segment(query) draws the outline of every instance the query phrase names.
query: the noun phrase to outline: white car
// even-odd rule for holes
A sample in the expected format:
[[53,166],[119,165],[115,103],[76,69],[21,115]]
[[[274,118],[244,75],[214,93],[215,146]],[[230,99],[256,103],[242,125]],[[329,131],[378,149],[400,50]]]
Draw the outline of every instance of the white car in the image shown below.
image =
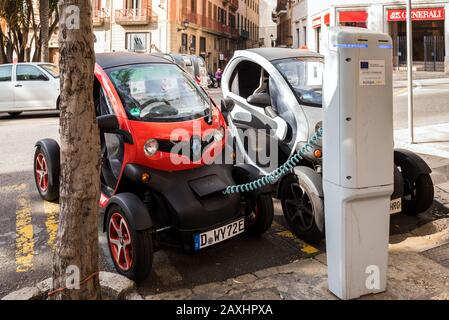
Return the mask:
[[59,97],[60,93],[59,78],[59,70],[58,66],[48,63],[19,63],[17,64],[8,64],[0,65],[0,112],[6,112],[13,116],[17,116],[26,111],[59,110]]

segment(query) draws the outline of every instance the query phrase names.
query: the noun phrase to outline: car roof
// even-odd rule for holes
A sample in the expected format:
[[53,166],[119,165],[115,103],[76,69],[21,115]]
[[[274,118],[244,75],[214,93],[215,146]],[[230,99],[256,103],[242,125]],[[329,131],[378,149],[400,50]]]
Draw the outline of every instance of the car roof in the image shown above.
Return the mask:
[[136,64],[155,63],[161,63],[172,64],[174,63],[165,58],[160,55],[149,54],[141,53],[121,52],[113,53],[104,53],[96,54],[96,63],[104,69],[116,67]]
[[315,58],[324,58],[324,56],[318,53],[306,50],[299,49],[283,48],[256,48],[252,49],[245,50],[254,53],[261,56],[269,61],[271,61],[288,58],[308,57]]

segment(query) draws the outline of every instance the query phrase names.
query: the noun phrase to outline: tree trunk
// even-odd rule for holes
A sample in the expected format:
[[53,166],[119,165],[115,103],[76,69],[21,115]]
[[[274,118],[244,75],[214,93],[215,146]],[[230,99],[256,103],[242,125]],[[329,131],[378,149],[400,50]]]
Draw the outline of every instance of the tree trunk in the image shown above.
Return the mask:
[[40,36],[41,42],[41,61],[44,62],[49,62],[49,0],[39,0],[39,9],[41,37]]
[[[55,289],[61,289],[53,297],[57,299],[101,299],[98,272],[98,204],[100,193],[100,149],[98,128],[96,123],[93,99],[94,67],[95,63],[91,4],[91,0],[60,0],[58,5],[60,14],[59,31],[61,97],[60,102],[61,111],[60,122],[61,157],[60,204],[59,226],[55,253],[53,261],[53,284]],[[70,10],[74,4],[79,8],[79,28],[75,28],[70,22],[73,17],[74,12]],[[79,289],[62,289],[70,287],[79,284]],[[79,282],[74,277],[79,269]]]

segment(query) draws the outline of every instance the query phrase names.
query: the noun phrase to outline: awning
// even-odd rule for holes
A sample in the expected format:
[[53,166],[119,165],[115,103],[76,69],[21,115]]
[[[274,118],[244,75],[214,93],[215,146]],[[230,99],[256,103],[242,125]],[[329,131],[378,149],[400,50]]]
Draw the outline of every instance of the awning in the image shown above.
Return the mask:
[[314,18],[312,21],[312,26],[313,28],[317,28],[321,27],[321,15],[320,17]]
[[339,12],[339,23],[356,22],[366,22],[368,18],[368,13],[365,11],[343,11]]
[[[445,20],[445,9],[441,7],[439,8],[420,8],[412,10],[412,21],[428,21]],[[407,17],[407,11],[404,9],[390,9],[387,11],[388,21],[406,21]]]

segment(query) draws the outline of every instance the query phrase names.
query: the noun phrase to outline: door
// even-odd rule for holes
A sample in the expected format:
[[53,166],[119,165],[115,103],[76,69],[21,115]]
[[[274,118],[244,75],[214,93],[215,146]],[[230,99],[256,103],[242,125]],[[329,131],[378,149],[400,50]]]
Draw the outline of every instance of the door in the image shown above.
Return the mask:
[[9,111],[14,109],[14,88],[12,78],[12,65],[7,65],[3,66],[0,66],[0,111]]
[[[254,62],[245,60],[239,63],[232,73],[229,83],[225,84],[228,92],[227,97],[232,99],[235,103],[235,107],[231,115],[232,129],[236,138],[237,151],[237,161],[245,162],[256,166],[262,171],[267,173],[277,168],[278,164],[277,160],[279,140],[284,140],[287,130],[287,124],[276,113],[272,108],[269,93],[269,75],[261,66]],[[258,99],[254,99],[257,95]]]
[[42,70],[35,66],[25,64],[16,66],[16,80],[14,84],[15,108],[18,109],[31,110],[56,109],[55,101],[54,97],[55,87],[49,76],[46,75]]
[[444,72],[445,70],[444,62],[445,56],[445,45],[444,36],[424,36],[424,51],[425,71],[440,72]]

